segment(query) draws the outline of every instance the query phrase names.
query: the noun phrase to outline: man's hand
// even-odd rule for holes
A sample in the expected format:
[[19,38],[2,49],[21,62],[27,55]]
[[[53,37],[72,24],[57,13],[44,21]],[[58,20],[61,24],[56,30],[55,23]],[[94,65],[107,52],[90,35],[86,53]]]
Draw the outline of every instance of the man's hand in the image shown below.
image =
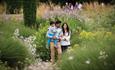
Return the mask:
[[63,35],[60,35],[60,37],[63,37]]
[[53,39],[56,39],[56,36],[53,36]]

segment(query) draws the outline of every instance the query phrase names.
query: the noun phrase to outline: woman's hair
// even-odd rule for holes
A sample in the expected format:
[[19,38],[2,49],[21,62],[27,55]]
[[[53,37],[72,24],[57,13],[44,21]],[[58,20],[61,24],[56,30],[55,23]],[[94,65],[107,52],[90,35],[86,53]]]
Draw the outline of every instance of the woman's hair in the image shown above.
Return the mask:
[[67,28],[66,28],[69,36],[70,32],[69,27],[67,23],[63,23],[62,28],[63,34],[65,35],[64,25],[66,24]]

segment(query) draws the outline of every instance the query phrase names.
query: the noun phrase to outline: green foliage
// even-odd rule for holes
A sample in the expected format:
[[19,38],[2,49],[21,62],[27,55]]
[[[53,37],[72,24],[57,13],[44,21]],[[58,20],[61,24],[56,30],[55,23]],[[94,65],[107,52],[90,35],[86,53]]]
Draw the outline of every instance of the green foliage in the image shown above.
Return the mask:
[[[47,42],[46,33],[49,26],[49,20],[45,20],[44,22],[44,19],[39,19],[37,20],[39,24],[40,22],[41,24],[39,27],[38,32],[35,33],[36,38],[37,37],[36,41],[37,47],[37,53],[39,56],[43,61],[50,60],[50,50],[48,44],[47,46]],[[66,17],[57,17],[58,19],[62,21],[62,25],[64,22],[67,22],[70,27],[71,33],[72,31],[72,37],[75,33],[75,29],[76,30],[78,26],[81,27],[83,26],[80,25],[80,21],[77,20],[72,18]],[[74,42],[74,40],[72,39],[73,44]],[[56,19],[52,19],[50,20],[54,20]]]
[[[64,16],[64,17],[59,16],[58,19],[62,21],[62,23],[66,21],[69,25],[72,33],[71,38],[71,48],[63,55],[62,62],[60,68],[63,70],[77,70],[75,69],[82,70],[108,70],[108,69],[112,70],[114,67],[115,63],[114,61],[115,57],[113,53],[115,53],[114,49],[115,43],[115,39],[114,35],[115,31],[114,19],[115,15],[114,10],[111,11],[110,9],[101,10],[97,9],[95,11],[87,10],[80,11],[80,13],[79,15],[83,17],[84,20],[85,21],[81,22],[74,17],[70,17],[71,15]],[[12,66],[18,66],[19,68],[23,68],[23,66],[32,62],[34,58],[33,57],[29,51],[28,51],[23,42],[22,42],[18,39],[14,37],[13,36],[14,31],[17,27],[20,31],[20,34],[25,37],[27,37],[31,35],[35,35],[36,36],[36,40],[35,42],[37,46],[36,48],[38,57],[42,59],[43,61],[50,60],[50,49],[48,49],[47,42],[46,33],[49,26],[49,20],[45,20],[40,18],[37,19],[37,22],[34,21],[36,21],[35,17],[35,1],[33,2],[32,0],[29,2],[25,0],[23,3],[24,5],[24,11],[25,25],[27,26],[34,27],[35,22],[36,23],[35,28],[37,24],[39,28],[38,31],[36,31],[30,28],[24,26],[23,23],[9,22],[0,24],[0,61],[1,59],[4,63],[6,60],[8,64]],[[101,50],[103,52],[104,50],[108,56],[109,57],[105,56],[105,52],[104,55],[105,57],[103,58],[108,57],[105,59],[99,59],[100,54]],[[5,70],[4,65],[3,68]],[[34,11],[34,14],[31,13],[33,13]],[[72,13],[75,14],[77,13]],[[101,58],[103,57],[102,55]],[[34,3],[34,7],[33,5]]]
[[[61,64],[59,64],[60,70],[92,70],[113,70],[115,65],[114,58],[115,60],[114,52],[115,54],[115,39],[114,34],[115,36],[114,27],[115,29],[114,24],[114,14],[113,10],[115,9],[109,7],[109,9],[107,12],[106,8],[108,7],[104,8],[103,7],[103,12],[99,12],[102,11],[101,9],[97,8],[98,9],[95,13],[94,10],[87,10],[81,11],[80,16],[82,16],[84,20],[81,24],[82,27],[77,27],[77,29],[72,36],[72,42],[71,48],[68,49],[63,55]],[[86,13],[87,11],[87,15]],[[89,16],[91,17],[88,17]]]
[[37,36],[36,42],[37,46],[36,50],[37,48],[37,54],[39,55],[39,59],[40,57],[43,61],[50,60],[50,53],[49,49],[47,49],[46,45],[47,47],[47,40],[46,35],[47,29],[49,25],[49,22],[47,21],[43,21],[43,19],[38,19],[37,22],[38,20],[41,24],[39,27],[38,33],[37,31],[35,34],[36,38]]
[[114,4],[115,4],[115,0],[112,0],[111,3]]
[[13,70],[11,68],[6,66],[6,65],[1,62],[0,63],[0,70]]
[[25,37],[27,37],[34,34],[35,31],[30,29],[31,28],[26,27],[20,23],[13,23],[9,22],[8,24],[6,23],[1,24],[0,22],[0,60],[3,62],[5,62],[10,66],[14,68],[15,67],[17,67],[21,70],[25,67],[24,66],[29,64],[33,62],[31,61],[34,61],[34,56],[33,58],[32,52],[31,54],[26,46],[20,39],[16,38],[15,39],[14,33],[15,29],[19,28],[21,33],[19,33]]
[[[93,32],[88,33],[90,32],[87,32],[83,33],[83,34],[79,36],[79,39],[83,40],[80,43],[76,44],[74,44],[72,48],[68,49],[66,53],[65,52],[62,58],[62,63],[60,64],[59,65],[61,69],[62,70],[77,70],[75,69],[82,70],[101,70],[99,69],[104,70],[112,70],[114,69],[115,61],[114,63],[115,55],[114,57],[115,50],[114,52],[115,46],[114,48],[115,44],[115,38],[113,33],[112,35],[110,31],[109,33],[107,32],[108,33],[103,32],[99,32],[95,33],[97,32],[91,33]],[[95,38],[90,38],[93,36]],[[80,38],[83,37],[85,38]],[[87,36],[88,35],[90,36]]]
[[[23,25],[25,24],[22,22],[17,22],[19,23],[12,21],[8,22],[6,22],[2,23],[4,24],[0,23],[0,30],[3,36],[8,37],[14,36],[13,35],[13,34],[15,30],[15,29],[19,28],[20,32],[21,35],[25,37],[29,37],[27,36],[32,35],[36,32],[36,30],[29,28]],[[7,25],[7,23],[8,23],[8,24]]]
[[[0,44],[1,48],[0,46],[1,54],[1,58],[0,58],[4,63],[6,61],[9,65],[14,67],[18,65],[18,62],[22,62],[22,66],[24,64],[26,64],[25,61],[26,58],[32,59],[32,56],[31,55],[25,46],[21,43],[19,42],[21,41],[15,40],[11,38],[5,39],[7,38],[2,37],[1,40],[1,46]],[[5,45],[4,43],[5,41]]]
[[101,8],[101,5],[97,5],[95,10],[93,6],[88,7],[90,6],[87,6],[85,10],[84,10],[79,13],[80,15],[81,17],[82,15],[82,20],[84,20],[82,24],[83,25],[83,29],[87,31],[91,31],[104,30],[111,30],[111,27],[114,26],[115,15],[114,10],[115,12],[114,6],[109,6],[105,5],[105,6]]

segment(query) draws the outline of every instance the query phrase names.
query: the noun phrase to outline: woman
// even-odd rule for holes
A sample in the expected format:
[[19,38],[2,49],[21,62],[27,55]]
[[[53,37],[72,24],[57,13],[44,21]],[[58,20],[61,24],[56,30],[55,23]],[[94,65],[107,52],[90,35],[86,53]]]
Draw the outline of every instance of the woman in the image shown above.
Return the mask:
[[67,23],[64,23],[62,26],[62,38],[61,42],[62,52],[66,50],[67,50],[67,49],[70,45],[70,39],[71,33],[69,27]]

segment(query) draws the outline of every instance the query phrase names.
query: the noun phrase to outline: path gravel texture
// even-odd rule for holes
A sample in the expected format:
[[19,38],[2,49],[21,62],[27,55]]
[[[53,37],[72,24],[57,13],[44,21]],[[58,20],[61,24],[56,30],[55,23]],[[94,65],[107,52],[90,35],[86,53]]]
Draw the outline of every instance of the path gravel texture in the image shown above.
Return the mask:
[[41,62],[36,63],[29,66],[24,70],[59,70],[57,66],[55,65],[57,64],[52,65],[51,62],[45,62],[41,61]]

